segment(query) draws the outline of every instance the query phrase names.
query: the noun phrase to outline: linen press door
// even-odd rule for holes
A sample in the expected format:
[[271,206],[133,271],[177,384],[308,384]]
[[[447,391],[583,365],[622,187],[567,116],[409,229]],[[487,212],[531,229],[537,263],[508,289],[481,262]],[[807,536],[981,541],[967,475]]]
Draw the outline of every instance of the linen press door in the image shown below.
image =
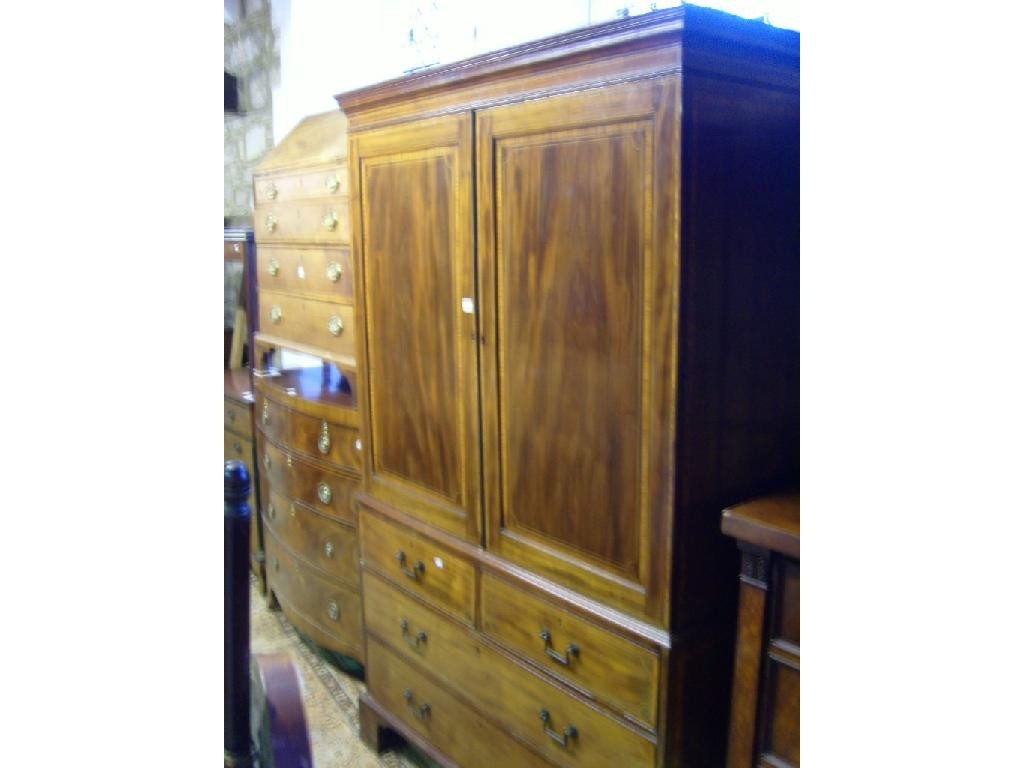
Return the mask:
[[678,277],[679,80],[667,77],[488,109],[478,113],[478,252],[481,292],[481,386],[484,484],[487,513],[486,546],[495,553],[609,606],[666,625],[671,517]]
[[432,525],[479,544],[480,532],[478,395],[473,237],[472,136],[470,116],[464,114],[369,131],[353,138],[350,151],[355,222],[354,244],[360,275],[366,364],[360,366],[362,416],[369,437],[364,459],[368,492]]

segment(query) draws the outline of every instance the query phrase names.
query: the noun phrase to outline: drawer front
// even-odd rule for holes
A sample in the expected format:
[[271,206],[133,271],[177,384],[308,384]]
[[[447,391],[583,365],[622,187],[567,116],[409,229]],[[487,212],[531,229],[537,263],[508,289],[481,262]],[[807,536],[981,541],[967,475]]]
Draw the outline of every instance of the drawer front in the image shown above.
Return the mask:
[[348,357],[354,357],[356,332],[354,321],[354,311],[353,306],[281,293],[269,292],[260,290],[259,294],[260,320],[261,328],[269,334],[305,345],[318,347],[330,353]]
[[317,200],[265,205],[258,207],[254,215],[254,227],[257,244],[295,242],[320,243],[337,245],[350,243],[349,203],[345,197],[334,200]]
[[265,536],[266,568],[268,581],[278,599],[287,610],[295,613],[322,632],[338,640],[342,646],[361,650],[363,632],[361,603],[358,591],[342,585],[319,575],[314,570],[295,559],[272,532],[264,529]]
[[362,544],[362,553],[368,567],[373,568],[386,577],[455,617],[472,624],[475,619],[475,569],[472,564],[425,539],[369,513],[362,513],[360,517],[360,532]]
[[282,173],[254,178],[254,199],[257,206],[269,205],[288,201],[319,198],[342,198],[348,196],[348,176],[347,163],[339,166],[298,173]]
[[351,252],[349,248],[301,248],[277,246],[267,246],[257,251],[257,264],[259,284],[264,289],[283,292],[325,294],[350,303],[353,298],[353,282]]
[[358,430],[290,410],[258,393],[256,400],[256,418],[263,433],[289,450],[326,462],[338,465],[362,473],[361,444]]
[[264,528],[270,531],[295,554],[355,589],[359,588],[358,569],[358,541],[355,529],[345,526],[311,511],[276,492],[271,488],[268,500],[264,502]]
[[580,618],[551,603],[527,593],[485,572],[481,578],[480,603],[481,629],[500,643],[613,708],[653,728],[656,724],[657,709],[658,657],[656,653]]
[[421,603],[395,589],[373,574],[364,571],[363,580],[368,631],[388,644],[404,657],[415,661],[464,694],[481,711],[488,712],[507,730],[523,740],[556,765],[619,768],[626,766],[653,766],[656,757],[653,736],[642,734],[599,711],[565,689],[547,681],[480,639],[472,630],[454,623]]
[[485,765],[491,768],[524,768],[550,765],[481,715],[458,700],[416,668],[370,638],[367,645],[367,663],[368,688],[379,703],[396,715],[411,729],[420,734],[458,764],[465,766]]
[[229,398],[225,398],[224,405],[225,412],[224,421],[224,426],[244,437],[251,438],[252,434],[252,428],[251,405],[243,404]]
[[255,490],[258,479],[253,470],[253,442],[228,430],[224,430],[224,460],[238,460],[244,463],[249,474],[250,480],[250,489],[248,497],[251,517],[255,520],[258,514],[255,498]]
[[323,515],[351,523],[355,523],[355,515],[351,506],[351,497],[358,483],[357,479],[325,470],[290,454],[270,443],[258,434],[257,443],[261,458],[261,478],[265,478],[274,489],[285,497],[302,502]]

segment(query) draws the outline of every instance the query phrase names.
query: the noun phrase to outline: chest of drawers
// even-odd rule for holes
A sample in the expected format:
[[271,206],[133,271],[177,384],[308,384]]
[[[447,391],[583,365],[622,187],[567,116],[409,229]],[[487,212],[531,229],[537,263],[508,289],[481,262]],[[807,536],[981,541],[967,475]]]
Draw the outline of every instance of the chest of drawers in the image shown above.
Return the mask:
[[248,369],[227,369],[225,373],[224,412],[224,461],[232,459],[241,461],[245,464],[250,477],[250,493],[248,501],[251,513],[250,562],[252,572],[256,576],[261,593],[266,590],[262,529],[259,516],[258,495],[259,474],[255,457],[255,446],[253,438],[253,393]]
[[355,328],[349,223],[346,121],[339,112],[304,119],[265,159],[254,174],[255,228],[260,332],[255,335],[254,443],[259,466],[268,589],[294,626],[319,645],[363,662],[364,649],[356,519],[350,500],[360,483],[362,469],[360,423],[353,385]]

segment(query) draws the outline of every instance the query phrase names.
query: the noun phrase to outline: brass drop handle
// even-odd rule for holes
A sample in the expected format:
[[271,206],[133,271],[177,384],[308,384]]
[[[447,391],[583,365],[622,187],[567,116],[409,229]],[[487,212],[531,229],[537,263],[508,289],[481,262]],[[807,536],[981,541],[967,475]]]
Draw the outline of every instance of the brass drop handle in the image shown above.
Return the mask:
[[572,656],[579,657],[579,647],[574,643],[568,646],[564,656],[560,654],[552,647],[551,640],[551,632],[546,628],[541,628],[540,637],[544,642],[544,649],[547,656],[564,666],[569,666]]
[[264,425],[268,425],[270,421],[269,408],[268,403],[264,402],[261,416],[261,420]]
[[404,689],[403,697],[407,703],[407,706],[414,716],[418,719],[423,720],[430,714],[430,705],[427,703],[423,703],[418,705],[414,704],[413,699],[414,697],[411,689]]
[[317,445],[318,445],[318,449],[322,454],[326,454],[330,451],[331,443],[331,439],[330,437],[328,423],[325,421],[322,423]]
[[324,547],[324,552],[326,557],[331,558],[333,557],[334,549],[334,544],[330,541],[326,541]]
[[268,232],[274,232],[277,226],[277,219],[272,215],[267,215],[265,222],[265,227]]
[[277,276],[280,270],[280,266],[278,260],[274,259],[270,259],[268,266],[268,270],[271,276]]
[[278,190],[273,182],[271,182],[266,185],[265,189],[265,193],[267,197],[271,200],[275,200],[278,194]]
[[263,461],[265,469],[269,471],[271,467],[272,463],[271,459],[269,454],[265,454]]
[[282,317],[282,313],[281,308],[275,305],[270,308],[269,313],[269,317],[272,323],[277,324],[281,322]]
[[322,221],[323,227],[328,231],[333,231],[336,229],[338,222],[337,214],[333,211],[332,211],[325,215]]
[[427,634],[422,630],[416,633],[415,636],[410,636],[409,631],[409,623],[407,619],[403,617],[400,622],[400,627],[405,641],[410,647],[418,649],[419,646],[427,641]]
[[331,600],[328,604],[327,609],[327,613],[330,619],[334,621],[337,621],[340,615],[339,607],[335,601]]
[[570,740],[578,737],[578,732],[574,725],[567,726],[561,734],[549,727],[550,715],[546,709],[541,709],[539,714],[546,734],[550,738],[562,748],[567,748]]
[[330,504],[332,497],[332,492],[330,486],[325,482],[319,482],[317,489],[317,496],[321,503],[326,504]]
[[342,272],[342,266],[337,262],[330,262],[326,269],[326,277],[332,282],[336,282],[340,279]]
[[270,520],[276,520],[276,509],[272,503],[268,505],[268,516]]
[[344,324],[340,317],[336,315],[331,315],[328,321],[327,327],[330,334],[336,337],[340,335],[344,329]]
[[340,186],[340,181],[335,173],[326,179],[326,187],[329,192],[332,193],[336,192]]
[[400,550],[396,555],[401,571],[409,578],[418,581],[419,575],[425,571],[425,566],[422,560],[418,560],[410,570],[406,565],[407,560],[405,552]]

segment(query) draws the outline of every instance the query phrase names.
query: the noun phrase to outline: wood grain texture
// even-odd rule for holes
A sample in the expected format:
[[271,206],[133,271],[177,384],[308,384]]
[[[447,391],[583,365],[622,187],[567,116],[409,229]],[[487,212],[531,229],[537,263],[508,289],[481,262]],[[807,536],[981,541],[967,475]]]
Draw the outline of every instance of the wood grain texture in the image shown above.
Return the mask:
[[750,768],[754,758],[757,725],[756,718],[764,639],[765,591],[744,583],[740,588],[738,631],[735,648],[735,662],[733,676],[732,709],[730,724],[727,768]]
[[[357,475],[340,472],[338,468],[302,459],[286,449],[266,439],[262,433],[258,433],[256,440],[258,454],[263,457],[260,464],[260,480],[265,480],[276,490],[288,498],[299,502],[327,517],[352,525],[357,521],[351,506],[352,495],[361,483]],[[321,499],[321,494],[328,498],[326,502]]]
[[[356,346],[357,330],[352,307],[346,304],[260,289],[258,298],[262,326],[268,331],[281,338],[311,345],[340,357],[353,357]],[[336,324],[334,328],[338,333],[332,332],[332,324]]]
[[[310,297],[349,303],[353,302],[353,278],[350,248],[291,247],[265,245],[257,252],[257,260],[260,286],[265,290],[278,292],[301,293]],[[331,279],[336,274],[336,280]]]
[[[284,451],[352,470],[357,472],[362,462],[360,435],[359,431],[351,427],[320,419],[287,408],[257,390],[254,414],[257,424],[257,429],[273,442],[280,445]],[[265,457],[261,466],[265,468]]]
[[[353,359],[350,367],[314,348],[303,345],[290,344],[269,334],[259,333],[254,338],[256,364],[261,370],[270,367],[279,369],[271,376],[254,375],[254,389],[263,397],[299,413],[341,425],[358,428],[360,424],[355,386],[355,367]],[[320,368],[280,369],[280,351],[284,347],[298,351],[318,352],[323,363]]]
[[347,130],[348,120],[344,114],[336,110],[306,117],[294,128],[273,148],[265,155],[256,168],[257,175],[272,171],[325,164],[339,164],[347,155]]
[[349,205],[348,199],[341,197],[335,199],[318,199],[269,203],[256,207],[254,211],[254,229],[258,245],[296,243],[332,245],[348,245],[351,241],[351,231]]
[[270,173],[263,172],[254,178],[254,200],[257,207],[286,201],[322,198],[346,198],[348,194],[348,176],[346,162],[332,162],[325,166],[314,170],[289,170]]
[[722,531],[725,535],[793,557],[799,558],[799,492],[793,491],[783,494],[760,498],[725,509],[722,514]]
[[363,416],[371,435],[366,469],[368,485],[383,497],[399,501],[434,524],[472,540],[478,539],[480,507],[478,486],[477,409],[477,365],[474,339],[475,315],[462,312],[462,297],[475,301],[472,229],[470,122],[464,116],[353,138],[352,153],[355,229],[354,252],[361,297],[360,322],[365,323],[365,367],[369,374],[359,386],[365,394]]

